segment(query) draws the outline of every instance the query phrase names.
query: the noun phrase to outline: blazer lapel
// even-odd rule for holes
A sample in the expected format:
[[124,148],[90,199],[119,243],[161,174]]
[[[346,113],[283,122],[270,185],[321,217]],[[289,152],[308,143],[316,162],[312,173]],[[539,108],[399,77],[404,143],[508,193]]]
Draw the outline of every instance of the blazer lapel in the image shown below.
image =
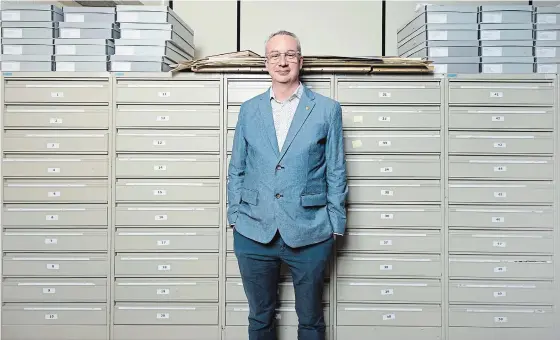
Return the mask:
[[304,123],[311,112],[315,104],[314,97],[312,93],[308,88],[304,86],[304,90],[301,98],[295,113],[280,154],[280,159],[284,156],[286,152]]
[[267,137],[276,156],[278,156],[280,151],[279,150],[277,137],[276,136],[276,132],[274,124],[271,104],[268,96],[269,92],[267,90],[261,97],[259,105],[260,115],[264,128],[264,132]]

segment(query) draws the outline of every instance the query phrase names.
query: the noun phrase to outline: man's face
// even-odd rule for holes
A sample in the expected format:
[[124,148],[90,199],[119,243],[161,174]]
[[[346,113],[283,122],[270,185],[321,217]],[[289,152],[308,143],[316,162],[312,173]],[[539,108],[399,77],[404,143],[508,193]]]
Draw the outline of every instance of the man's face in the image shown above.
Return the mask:
[[299,73],[303,63],[303,59],[297,51],[297,42],[293,37],[285,35],[278,35],[269,40],[266,47],[266,67],[273,81],[280,83],[286,83],[295,82],[299,77]]

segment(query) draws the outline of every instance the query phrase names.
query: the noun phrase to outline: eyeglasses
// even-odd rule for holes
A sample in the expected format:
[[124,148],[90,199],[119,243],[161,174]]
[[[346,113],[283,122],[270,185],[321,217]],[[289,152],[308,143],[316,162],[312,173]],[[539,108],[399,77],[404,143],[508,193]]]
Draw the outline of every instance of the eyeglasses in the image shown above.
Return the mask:
[[273,52],[268,55],[267,58],[270,63],[277,63],[279,62],[282,55],[284,55],[285,59],[289,62],[297,62],[298,58],[298,57],[300,53],[296,51],[288,51],[284,53],[277,52]]

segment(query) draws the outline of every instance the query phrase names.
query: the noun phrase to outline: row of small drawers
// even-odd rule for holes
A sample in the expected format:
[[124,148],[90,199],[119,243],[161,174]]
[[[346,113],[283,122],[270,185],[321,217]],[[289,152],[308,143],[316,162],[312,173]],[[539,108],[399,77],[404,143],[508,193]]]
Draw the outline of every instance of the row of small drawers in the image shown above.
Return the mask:
[[[160,179],[116,179],[116,202],[172,202],[217,203],[221,201],[220,181],[216,179],[176,179],[164,181]],[[43,180],[9,180],[4,180],[3,199],[5,203],[102,203],[108,202],[109,186],[107,181],[84,180],[80,181],[68,180],[58,180],[50,182]],[[490,182],[474,181],[468,182],[450,181],[448,187],[450,203],[517,203],[550,204],[554,202],[554,185],[552,181],[531,182],[519,181],[494,181]],[[368,203],[397,202],[441,202],[442,198],[441,182],[437,180],[365,180],[349,179],[348,183],[349,191],[348,200],[349,204]]]
[[[180,105],[117,105],[114,124],[118,128],[151,128],[220,129],[222,125],[220,106]],[[34,128],[49,129],[53,128],[94,129],[108,129],[110,125],[110,108],[106,106],[20,106],[8,105],[4,110],[4,128]],[[452,129],[489,130],[510,129],[533,130],[553,130],[554,122],[554,109],[550,107],[529,107],[525,108],[515,107],[478,107],[474,108],[462,107],[449,107],[448,127]],[[411,129],[440,130],[442,127],[440,106],[360,106],[342,105],[342,122],[344,130],[359,129]],[[240,106],[227,106],[227,129],[234,129],[237,124]]]
[[[86,228],[91,227],[108,227],[108,207],[104,205],[63,205],[59,204],[41,205],[30,204],[22,205],[8,204],[3,206],[2,221],[4,228],[29,228],[29,226]],[[500,228],[525,229],[552,229],[554,225],[554,212],[551,206],[520,207],[516,206],[474,206],[450,206],[448,213],[448,223],[450,228],[489,229]],[[120,226],[152,226],[162,227],[166,226],[203,227],[215,228],[221,225],[221,211],[219,205],[149,205],[117,204],[115,211],[115,225]],[[358,228],[440,228],[443,224],[443,213],[439,205],[382,205],[370,206],[350,205],[348,209],[347,227],[351,229]]]
[[[116,86],[115,100],[120,103],[205,103],[220,104],[220,80],[131,80],[119,79]],[[337,100],[342,103],[371,104],[436,104],[442,101],[441,83],[437,80],[431,81],[359,81],[340,80],[336,82],[337,92]],[[554,85],[553,81],[541,82],[503,82],[451,81],[449,85],[449,102],[453,104],[467,104],[554,105]],[[65,103],[88,102],[105,103],[111,100],[108,82],[103,80],[54,80],[42,81],[5,79],[4,98],[7,103],[18,102]],[[250,80],[246,81],[230,81],[227,85],[227,103],[241,103],[257,95],[264,93],[271,84],[268,80]],[[330,82],[303,79],[304,83],[313,90],[325,96],[331,96]],[[532,96],[526,96],[529,91]]]

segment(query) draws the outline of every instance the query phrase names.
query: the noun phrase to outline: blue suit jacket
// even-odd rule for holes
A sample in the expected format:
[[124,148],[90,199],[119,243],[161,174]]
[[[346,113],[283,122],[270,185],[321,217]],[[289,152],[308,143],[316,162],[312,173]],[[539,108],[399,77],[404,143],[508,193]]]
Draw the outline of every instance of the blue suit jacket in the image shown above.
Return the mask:
[[228,197],[228,220],[239,233],[258,242],[267,243],[272,240],[278,229],[286,245],[298,247],[319,242],[329,238],[334,233],[344,234],[346,222],[346,201],[348,193],[345,155],[344,151],[341,108],[338,102],[314,92],[305,87],[282,149],[279,150],[268,91],[244,102],[241,106],[234,137],[228,175],[227,191]]

